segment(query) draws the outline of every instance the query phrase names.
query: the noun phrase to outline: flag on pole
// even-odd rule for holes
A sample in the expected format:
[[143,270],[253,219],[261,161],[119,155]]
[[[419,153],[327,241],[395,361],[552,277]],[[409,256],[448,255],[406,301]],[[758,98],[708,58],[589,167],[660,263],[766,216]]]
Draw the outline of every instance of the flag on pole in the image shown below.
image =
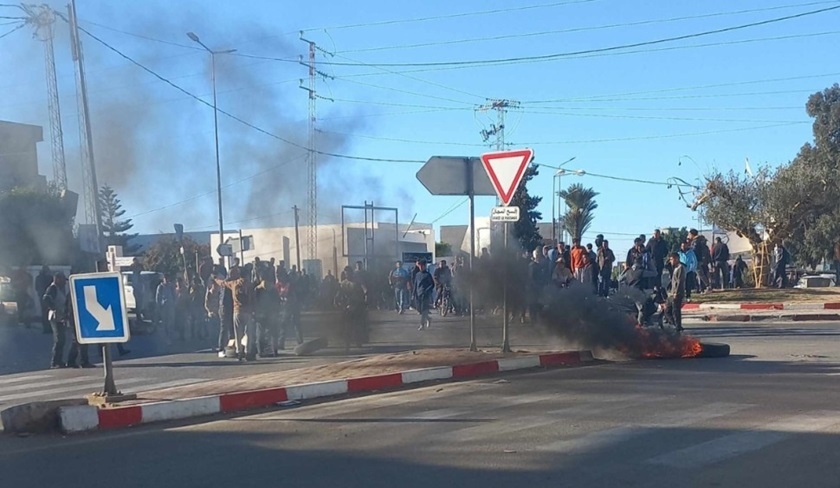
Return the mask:
[[748,176],[753,177],[754,175],[750,165],[749,160],[748,158],[745,158],[745,172]]

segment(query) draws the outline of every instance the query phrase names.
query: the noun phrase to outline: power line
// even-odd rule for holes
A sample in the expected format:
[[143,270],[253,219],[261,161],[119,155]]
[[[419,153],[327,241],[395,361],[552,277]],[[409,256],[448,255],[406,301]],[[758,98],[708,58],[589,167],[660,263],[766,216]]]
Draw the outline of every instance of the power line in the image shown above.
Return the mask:
[[332,131],[320,131],[320,132],[337,135],[363,138],[367,139],[414,144],[437,145],[444,145],[468,147],[479,147],[486,146],[486,144],[476,143],[449,142],[420,140],[416,140],[397,138],[374,136],[359,134],[354,134]]
[[419,93],[401,89],[367,83],[343,77],[336,77],[335,79],[355,84],[374,88],[383,90],[392,91],[397,93],[401,93],[418,97],[427,98],[460,104],[467,105],[474,105],[470,102],[467,102],[460,100],[432,95]]
[[[214,189],[209,191],[194,195],[185,199],[178,201],[153,209],[142,212],[128,217],[132,219],[141,216],[157,212],[165,209],[174,207],[214,193],[218,190]],[[253,179],[264,174],[301,159],[305,156],[300,156],[278,164],[259,172],[224,185],[223,189],[229,188],[245,181]]]
[[465,198],[467,199],[462,200],[451,207],[442,214],[435,219],[430,222],[431,225],[436,223],[456,210],[461,207],[469,201],[469,198]]
[[341,25],[329,27],[311,28],[304,29],[304,31],[325,30],[340,30],[358,28],[421,22],[445,20],[449,19],[505,13],[555,7],[579,4],[592,3],[599,0],[568,0],[564,1],[535,5],[478,11],[458,13],[416,18],[398,19]]
[[761,8],[712,13],[688,16],[675,17],[662,19],[653,19],[631,22],[553,30],[482,37],[474,37],[451,40],[398,45],[370,47],[340,51],[342,53],[356,53],[410,49],[480,42],[526,38],[560,34],[593,31],[625,27],[632,27],[656,24],[670,23],[683,21],[770,11],[794,8],[808,7],[818,5],[832,4],[836,1],[821,1],[802,4],[793,4]]
[[[211,108],[214,108],[212,104],[195,95],[120,51],[83,28],[79,26],[79,30],[83,32],[87,35],[118,55],[150,74],[179,91],[199,102]],[[248,122],[241,118],[219,108],[218,112],[256,131],[292,146],[302,149],[307,149],[306,146],[299,144],[279,136]],[[426,161],[418,160],[377,158],[354,156],[316,150],[317,154],[344,159],[378,162],[407,163],[421,163]]]
[[0,36],[0,40],[1,39],[25,27],[26,23],[21,23],[21,24],[13,28]]
[[573,144],[599,143],[662,139],[706,135],[735,132],[759,130],[805,124],[811,123],[807,121],[784,123],[742,128],[728,129],[699,132],[680,133],[674,134],[632,137],[596,139],[584,140],[529,142],[518,142],[513,144],[524,146],[550,145]]
[[[581,97],[547,100],[534,100],[521,102],[528,104],[559,103],[574,101],[597,101],[602,98],[609,97],[631,97],[635,95],[658,94],[669,92],[696,90],[727,87],[780,82],[785,81],[811,80],[815,78],[832,77],[840,76],[840,72],[817,74],[768,79],[751,80],[713,84],[699,85],[684,87],[660,88],[660,89],[621,93],[608,95],[596,95],[585,97]],[[840,31],[835,31],[836,33],[840,33]]]
[[92,21],[86,20],[82,20],[81,22],[114,32],[133,37],[163,44],[175,46],[196,51],[203,51],[202,48],[197,47],[183,43],[179,43],[156,38],[119,29]]
[[593,103],[608,102],[638,101],[657,100],[699,99],[714,98],[739,97],[801,93],[813,91],[810,89],[802,88],[804,89],[786,90],[780,90],[757,92],[756,91],[737,93],[697,94],[650,97],[609,98],[589,99],[583,100],[567,99],[563,101],[564,103],[585,102]]
[[[324,62],[325,65],[342,66],[407,67],[437,67],[462,66],[500,65],[521,62],[539,62],[583,55],[601,53],[654,45],[696,38],[778,23],[786,21],[824,13],[840,9],[840,5],[824,8],[781,17],[716,29],[652,40],[607,47],[541,55],[479,60],[470,60],[423,62],[375,63]],[[265,57],[269,59],[274,59],[279,61],[296,62],[288,59]]]
[[[758,38],[687,45],[634,50],[602,52],[583,55],[572,55],[564,59],[582,59],[639,54],[645,54],[711,47],[735,45],[760,42],[796,39],[838,34],[838,31],[828,31],[830,32],[812,33]],[[474,66],[470,65],[459,65],[444,67],[423,68],[397,71],[401,73],[416,73],[450,71],[483,67],[498,66],[495,64]],[[355,78],[360,77],[379,76],[379,73],[368,73],[345,74],[344,78],[351,77]],[[529,59],[498,64],[512,65],[530,63]],[[280,59],[279,61],[288,61]]]
[[[695,186],[676,182],[671,183],[667,182],[621,177],[592,173],[587,171],[580,173],[580,176],[591,176],[591,177],[608,179],[618,181],[635,183],[661,186],[665,186],[669,188],[676,186],[677,187],[685,187],[696,188]],[[545,164],[535,163],[536,165],[552,169],[560,170],[561,168]],[[568,173],[574,173],[573,171]]]
[[801,123],[800,119],[796,121],[772,120],[738,119],[729,119],[709,118],[687,117],[651,116],[632,115],[610,114],[595,114],[581,113],[527,111],[528,114],[549,115],[555,116],[578,117],[611,118],[642,120],[663,120],[680,121],[703,122],[743,123],[766,123],[770,124],[775,123]]

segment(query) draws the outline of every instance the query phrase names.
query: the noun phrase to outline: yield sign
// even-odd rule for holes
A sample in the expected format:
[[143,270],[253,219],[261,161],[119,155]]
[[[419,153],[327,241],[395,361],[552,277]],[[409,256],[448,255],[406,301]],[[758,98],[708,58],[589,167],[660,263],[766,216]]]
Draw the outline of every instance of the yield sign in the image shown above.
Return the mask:
[[530,162],[533,156],[533,149],[507,151],[482,154],[481,159],[483,166],[495,189],[504,206],[508,206],[516,190],[524,175],[525,169]]

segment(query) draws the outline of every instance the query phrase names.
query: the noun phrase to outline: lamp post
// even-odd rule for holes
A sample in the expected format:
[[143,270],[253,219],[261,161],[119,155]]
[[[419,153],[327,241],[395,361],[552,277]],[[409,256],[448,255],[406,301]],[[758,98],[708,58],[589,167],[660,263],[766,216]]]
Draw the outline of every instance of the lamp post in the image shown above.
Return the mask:
[[[560,179],[564,175],[583,176],[586,174],[585,170],[580,169],[574,170],[568,170],[561,168],[556,171],[555,176],[559,186]],[[561,239],[565,242],[565,228],[561,232]],[[558,193],[558,208],[561,201],[563,200],[559,198],[559,191]],[[558,210],[561,212],[562,216],[562,210]]]
[[558,190],[560,177],[562,173],[562,167],[576,159],[576,156],[573,156],[556,167],[556,171],[553,176],[552,206],[552,240],[556,243],[556,238],[557,218],[556,211],[559,212],[559,197]]
[[235,52],[235,48],[221,51],[214,51],[204,44],[196,34],[188,31],[187,35],[190,39],[204,48],[211,56],[211,75],[213,95],[214,123],[215,152],[217,185],[218,216],[219,224],[219,234],[220,244],[224,242],[223,209],[219,145],[218,126],[218,117],[217,100],[215,58],[215,54],[229,54]]

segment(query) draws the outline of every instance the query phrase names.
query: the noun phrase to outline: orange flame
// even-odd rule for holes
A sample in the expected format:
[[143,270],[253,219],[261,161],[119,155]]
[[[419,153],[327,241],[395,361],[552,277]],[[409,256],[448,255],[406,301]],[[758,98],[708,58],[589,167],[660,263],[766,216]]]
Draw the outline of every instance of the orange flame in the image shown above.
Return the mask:
[[637,327],[637,331],[639,335],[639,342],[642,358],[690,358],[698,356],[702,351],[702,345],[699,340],[693,337],[680,335],[680,336],[666,334],[641,327]]

